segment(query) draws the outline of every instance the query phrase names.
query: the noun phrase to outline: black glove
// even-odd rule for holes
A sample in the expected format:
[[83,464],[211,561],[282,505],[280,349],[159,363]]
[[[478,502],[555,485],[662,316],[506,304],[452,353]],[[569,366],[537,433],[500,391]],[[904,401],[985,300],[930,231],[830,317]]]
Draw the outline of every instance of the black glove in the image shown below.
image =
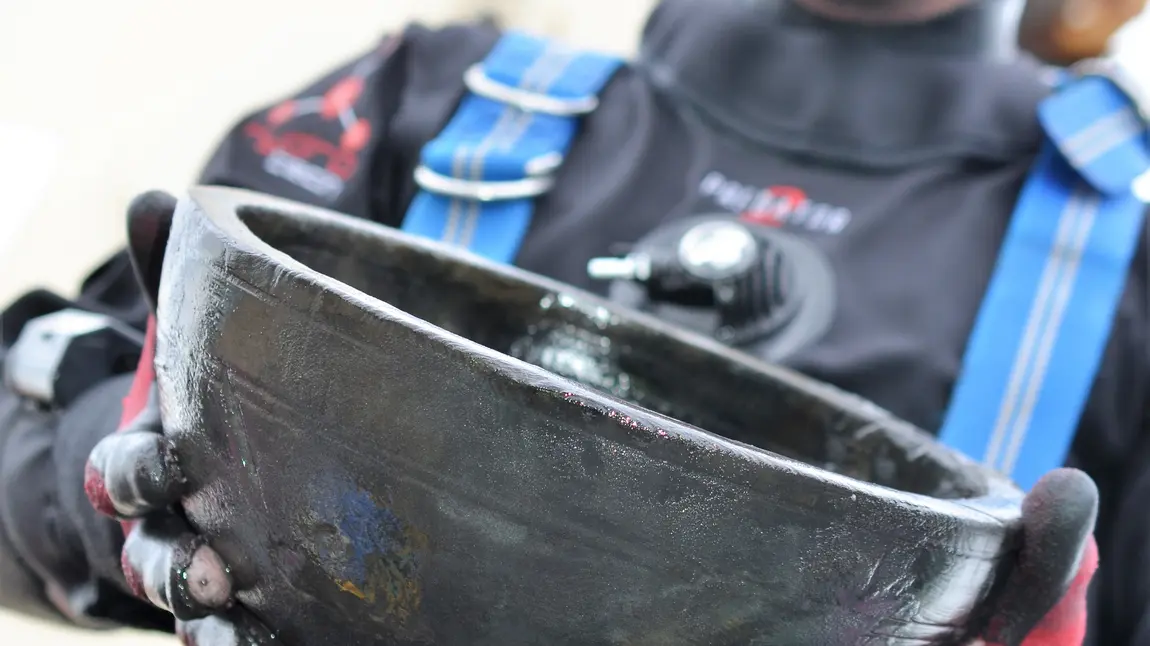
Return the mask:
[[[148,339],[132,388],[125,400],[121,432],[106,437],[92,450],[85,473],[85,485],[91,504],[104,514],[124,520],[125,540],[121,560],[125,577],[133,593],[176,617],[176,632],[184,643],[199,646],[245,646],[275,643],[273,634],[236,601],[230,571],[216,552],[191,528],[178,508],[185,483],[176,454],[163,433],[159,403],[154,384],[154,320],[149,324]],[[137,198],[129,209],[130,251],[137,277],[155,311],[162,261],[176,204],[172,195],[149,193]]]

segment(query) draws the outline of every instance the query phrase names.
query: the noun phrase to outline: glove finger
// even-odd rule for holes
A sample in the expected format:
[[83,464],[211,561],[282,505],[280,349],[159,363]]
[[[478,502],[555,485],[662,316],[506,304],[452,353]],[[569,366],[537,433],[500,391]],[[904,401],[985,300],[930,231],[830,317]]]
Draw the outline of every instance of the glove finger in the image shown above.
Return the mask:
[[140,427],[135,430],[128,430],[105,437],[91,451],[85,473],[85,490],[92,505],[101,513],[121,519],[138,518],[154,511],[163,510],[178,502],[186,489],[186,482],[170,441],[162,435]]
[[169,610],[179,620],[199,619],[231,607],[234,603],[234,584],[229,569],[216,551],[208,545],[206,540],[192,532],[184,520],[172,513],[147,517],[133,527],[124,544],[121,561],[126,580],[135,594],[157,606]]
[[138,281],[153,313],[155,312],[164,254],[170,235],[177,199],[170,194],[160,191],[150,191],[136,197],[129,206],[127,212],[128,245],[129,255]]
[[177,622],[176,635],[185,646],[263,646],[277,643],[275,635],[250,613],[241,607],[236,606],[222,614],[185,622]]
[[1095,483],[1084,473],[1075,469],[1063,468],[1052,471],[1039,480],[1025,498],[1022,507],[1023,542],[1016,566],[1000,592],[994,617],[985,637],[988,644],[1020,645],[1072,588],[1081,568],[1083,558],[1089,554],[1100,497]]

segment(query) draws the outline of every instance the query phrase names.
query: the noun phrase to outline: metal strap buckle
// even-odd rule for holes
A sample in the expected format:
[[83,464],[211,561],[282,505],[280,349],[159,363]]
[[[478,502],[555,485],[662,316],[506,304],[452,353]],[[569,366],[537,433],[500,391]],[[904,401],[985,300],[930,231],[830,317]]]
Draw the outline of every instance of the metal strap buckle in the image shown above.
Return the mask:
[[414,175],[415,183],[428,192],[454,198],[473,200],[481,202],[491,202],[534,198],[547,193],[554,185],[554,172],[561,164],[564,158],[560,153],[552,152],[528,161],[524,168],[526,176],[519,180],[495,181],[472,180],[448,176],[434,170],[424,164],[416,168]]
[[587,114],[596,110],[599,102],[597,97],[592,96],[570,99],[554,97],[506,85],[489,77],[484,70],[482,64],[475,64],[467,70],[464,77],[465,83],[469,90],[479,96],[515,107],[526,112],[540,113],[558,117],[573,117]]
[[454,198],[467,199],[482,202],[489,202],[524,199],[540,196],[550,190],[554,182],[553,177],[547,176],[527,177],[521,180],[491,182],[466,180],[447,176],[436,172],[422,165],[415,170],[414,179],[420,187],[432,193]]
[[1143,203],[1150,205],[1150,168],[1135,179],[1131,185],[1131,189],[1134,196]]
[[1109,80],[1128,96],[1135,105],[1136,112],[1143,121],[1150,125],[1150,97],[1143,86],[1120,64],[1112,58],[1095,58],[1081,61],[1072,65],[1067,70],[1073,75],[1079,78],[1098,77]]
[[[1150,96],[1143,85],[1128,72],[1125,67],[1112,58],[1095,58],[1084,60],[1074,64],[1067,70],[1077,78],[1099,77],[1110,81],[1132,101],[1136,115],[1147,127],[1147,141],[1150,145]],[[1133,193],[1140,201],[1150,204],[1150,168],[1133,181],[1131,186]]]

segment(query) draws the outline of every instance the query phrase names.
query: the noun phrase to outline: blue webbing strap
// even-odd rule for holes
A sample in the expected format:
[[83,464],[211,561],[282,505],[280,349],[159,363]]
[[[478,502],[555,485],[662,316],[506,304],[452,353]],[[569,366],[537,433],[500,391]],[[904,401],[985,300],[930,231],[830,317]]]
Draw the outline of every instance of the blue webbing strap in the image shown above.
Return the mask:
[[580,116],[595,109],[597,96],[623,62],[619,59],[601,54],[573,51],[552,42],[512,31],[500,40],[483,63],[468,72],[468,92],[454,116],[439,136],[425,146],[416,179],[421,189],[410,206],[402,226],[402,231],[460,246],[496,262],[513,263],[533,216],[534,199],[550,188],[551,178],[574,140]]
[[939,437],[944,443],[1013,478],[1017,484],[1028,491],[1043,474],[1064,465],[1103,354],[1135,249],[1141,238],[1150,178],[1150,136],[1135,100],[1116,82],[1101,76],[1086,76],[1068,81],[1039,107],[1039,117],[1048,139],[1020,197],[965,353],[963,366]]

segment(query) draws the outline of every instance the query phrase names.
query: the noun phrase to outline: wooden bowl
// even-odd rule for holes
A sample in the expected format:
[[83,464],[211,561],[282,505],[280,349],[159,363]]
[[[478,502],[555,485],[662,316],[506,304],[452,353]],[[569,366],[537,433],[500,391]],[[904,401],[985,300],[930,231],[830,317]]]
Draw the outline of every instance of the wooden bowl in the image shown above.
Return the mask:
[[480,646],[763,645],[947,644],[984,616],[997,587],[1011,571],[1019,533],[1021,493],[1005,480],[936,444],[929,436],[863,400],[549,280],[346,216],[243,191],[198,187],[182,201],[175,218],[160,289],[157,369],[164,419],[195,489],[184,505],[188,517],[232,565],[242,602],[275,629],[287,646],[408,645]]

